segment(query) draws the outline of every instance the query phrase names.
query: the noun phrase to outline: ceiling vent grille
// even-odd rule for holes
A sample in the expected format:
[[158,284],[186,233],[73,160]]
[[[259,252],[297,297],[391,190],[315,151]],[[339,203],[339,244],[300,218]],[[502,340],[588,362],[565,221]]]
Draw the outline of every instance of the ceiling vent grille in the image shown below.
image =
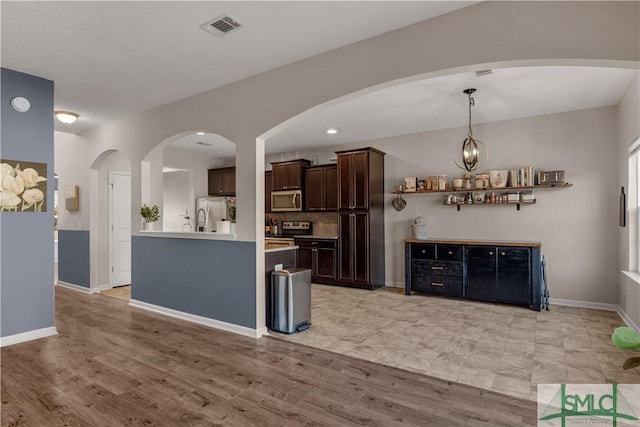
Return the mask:
[[227,14],[223,14],[201,25],[200,24],[200,28],[218,37],[221,37],[227,35],[232,32],[242,29],[244,26],[236,20]]
[[206,146],[212,146],[212,144],[211,143],[199,141],[200,142],[196,142],[197,145]]
[[475,71],[475,73],[476,77],[480,77],[492,74],[493,73],[492,69],[486,69],[484,70],[479,70]]

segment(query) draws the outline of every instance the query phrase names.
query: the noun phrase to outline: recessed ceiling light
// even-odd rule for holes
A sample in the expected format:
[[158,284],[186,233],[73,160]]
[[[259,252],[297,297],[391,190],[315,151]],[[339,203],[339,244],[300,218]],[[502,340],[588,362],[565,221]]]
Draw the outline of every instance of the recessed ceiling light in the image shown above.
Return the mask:
[[196,135],[203,135],[206,133],[204,132],[197,132]]
[[331,128],[326,131],[327,134],[331,134],[331,135],[339,133],[338,132],[338,130],[334,128]]

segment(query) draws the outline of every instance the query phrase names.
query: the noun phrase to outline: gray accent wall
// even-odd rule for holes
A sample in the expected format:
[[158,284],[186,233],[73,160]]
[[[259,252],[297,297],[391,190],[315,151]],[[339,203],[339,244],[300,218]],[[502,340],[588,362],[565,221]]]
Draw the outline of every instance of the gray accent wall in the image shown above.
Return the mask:
[[58,278],[60,281],[89,288],[90,286],[90,232],[87,230],[59,230],[58,235]]
[[256,328],[256,296],[255,273],[256,257],[255,242],[247,242],[132,236],[132,299],[254,329]]
[[[0,156],[5,159],[47,163],[47,212],[0,212],[1,268],[0,278],[1,306],[1,326],[0,335],[4,337],[54,326],[54,269],[53,200],[54,180],[53,111],[53,81],[2,68],[0,72],[1,124],[0,134],[1,138]],[[30,110],[23,113],[15,111],[10,105],[10,100],[17,96],[27,97],[31,104]]]

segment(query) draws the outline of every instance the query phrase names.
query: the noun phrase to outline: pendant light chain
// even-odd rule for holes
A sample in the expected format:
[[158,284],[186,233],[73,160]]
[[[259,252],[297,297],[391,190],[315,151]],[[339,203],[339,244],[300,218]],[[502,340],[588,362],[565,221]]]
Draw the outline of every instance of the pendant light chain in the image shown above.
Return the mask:
[[472,106],[475,106],[475,101],[471,94],[473,93],[471,91],[469,94],[468,92],[469,106],[469,129],[468,136],[471,137],[473,136],[472,127]]

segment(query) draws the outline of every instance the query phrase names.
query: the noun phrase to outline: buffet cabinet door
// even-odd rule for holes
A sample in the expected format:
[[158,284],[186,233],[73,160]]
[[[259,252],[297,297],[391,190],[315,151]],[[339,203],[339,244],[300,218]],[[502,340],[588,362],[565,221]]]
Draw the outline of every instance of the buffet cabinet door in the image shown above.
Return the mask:
[[497,299],[498,293],[496,254],[497,251],[495,247],[487,246],[469,246],[467,249],[467,280],[466,284],[465,297],[470,298],[494,301]]

